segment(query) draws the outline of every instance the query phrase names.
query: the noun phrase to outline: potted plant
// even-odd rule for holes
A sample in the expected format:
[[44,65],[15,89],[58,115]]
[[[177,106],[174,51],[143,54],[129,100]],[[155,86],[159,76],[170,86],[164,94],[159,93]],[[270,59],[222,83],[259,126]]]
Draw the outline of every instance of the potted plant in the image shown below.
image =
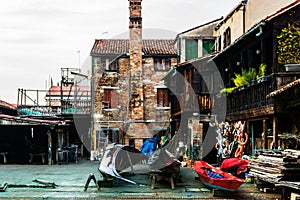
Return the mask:
[[280,33],[277,37],[277,42],[278,44],[277,49],[278,59],[278,63],[281,64],[285,65],[287,71],[300,71],[300,21],[297,21],[291,24],[288,24],[288,26],[282,29]]
[[256,79],[256,77],[257,73],[255,68],[251,68],[248,70],[242,69],[242,73],[241,74],[235,73],[235,77],[232,78],[232,80],[234,83],[235,87],[228,88],[224,88],[219,92],[222,93],[231,93],[236,89],[241,90],[245,89],[249,84],[250,86],[251,81]]
[[265,76],[267,65],[265,63],[261,63],[259,67],[258,73],[256,77],[257,78],[257,82],[259,83],[267,80],[267,78],[269,77]]

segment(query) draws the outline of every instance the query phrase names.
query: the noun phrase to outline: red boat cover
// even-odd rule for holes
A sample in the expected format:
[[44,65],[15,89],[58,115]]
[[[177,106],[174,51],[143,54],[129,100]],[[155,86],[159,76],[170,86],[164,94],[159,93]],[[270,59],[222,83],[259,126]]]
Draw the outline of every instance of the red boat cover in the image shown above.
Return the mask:
[[202,182],[210,185],[210,187],[212,186],[216,188],[233,191],[237,190],[241,184],[242,184],[246,181],[244,180],[234,176],[231,174],[223,171],[218,168],[214,167],[203,161],[195,161],[194,164],[193,168],[197,173],[199,177]]
[[225,159],[222,163],[220,167],[221,171],[222,170],[234,167],[235,165],[237,168],[237,174],[239,174],[244,171],[246,171],[248,166],[250,162],[249,160],[245,160],[240,158],[227,158],[229,159]]

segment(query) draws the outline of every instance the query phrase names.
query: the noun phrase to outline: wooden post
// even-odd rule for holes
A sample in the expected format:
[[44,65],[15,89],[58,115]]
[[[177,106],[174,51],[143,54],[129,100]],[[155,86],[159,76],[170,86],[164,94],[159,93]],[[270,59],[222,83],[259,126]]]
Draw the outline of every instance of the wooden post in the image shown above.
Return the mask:
[[267,120],[265,119],[263,119],[262,123],[263,121],[263,134],[264,132],[263,136],[262,141],[263,139],[263,147],[264,149],[268,149],[267,140]]
[[51,165],[52,163],[52,138],[51,131],[49,128],[47,133],[48,137],[48,165]]
[[277,116],[274,116],[273,119],[273,138],[274,148],[276,149],[278,146],[278,137],[277,132],[278,120]]
[[[255,153],[254,152],[255,144],[254,127],[253,123],[251,123],[251,126],[248,122],[247,124],[247,130],[250,129],[251,137],[251,154],[254,155]],[[248,132],[249,134],[249,131]]]

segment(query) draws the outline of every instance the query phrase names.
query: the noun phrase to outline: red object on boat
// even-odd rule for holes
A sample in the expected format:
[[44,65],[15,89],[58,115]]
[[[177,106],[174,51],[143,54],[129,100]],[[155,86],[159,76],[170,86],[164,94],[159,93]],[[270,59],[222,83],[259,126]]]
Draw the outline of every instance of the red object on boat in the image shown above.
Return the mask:
[[245,160],[241,158],[229,158],[225,159],[222,163],[220,167],[221,170],[226,171],[226,170],[235,166],[236,166],[237,170],[236,168],[236,174],[239,175],[239,174],[248,170],[248,166],[250,162],[249,160]]
[[218,168],[214,167],[207,163],[203,161],[195,161],[193,167],[194,171],[198,174],[199,178],[204,185],[208,187],[213,188],[220,189],[228,191],[235,191],[247,180],[236,177],[229,173],[223,171]]

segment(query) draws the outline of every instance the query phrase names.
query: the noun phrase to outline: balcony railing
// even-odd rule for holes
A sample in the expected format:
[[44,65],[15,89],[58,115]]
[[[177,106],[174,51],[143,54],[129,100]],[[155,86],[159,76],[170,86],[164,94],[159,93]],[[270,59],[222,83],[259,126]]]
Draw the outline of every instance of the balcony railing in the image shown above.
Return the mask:
[[229,114],[243,111],[248,110],[254,108],[260,108],[268,106],[273,104],[275,100],[271,99],[267,99],[266,96],[271,92],[274,90],[274,82],[272,78],[268,77],[267,78],[267,79],[259,82],[257,81],[249,85],[240,87],[236,89],[230,94],[227,97],[227,114]]
[[211,106],[212,102],[210,98],[210,94],[206,93],[204,94],[198,94],[192,95],[188,102],[186,102],[186,99],[184,94],[173,96],[174,101],[172,103],[172,113],[175,114],[180,114],[183,110],[186,111],[190,111],[202,113],[210,113],[212,105]]
[[259,80],[249,85],[235,89],[232,93],[227,95],[227,115],[256,108],[262,108],[274,105],[274,98],[267,98],[267,95],[273,91],[280,88],[288,83],[300,78],[300,73],[276,73],[278,74],[273,74],[266,77],[260,81]]

